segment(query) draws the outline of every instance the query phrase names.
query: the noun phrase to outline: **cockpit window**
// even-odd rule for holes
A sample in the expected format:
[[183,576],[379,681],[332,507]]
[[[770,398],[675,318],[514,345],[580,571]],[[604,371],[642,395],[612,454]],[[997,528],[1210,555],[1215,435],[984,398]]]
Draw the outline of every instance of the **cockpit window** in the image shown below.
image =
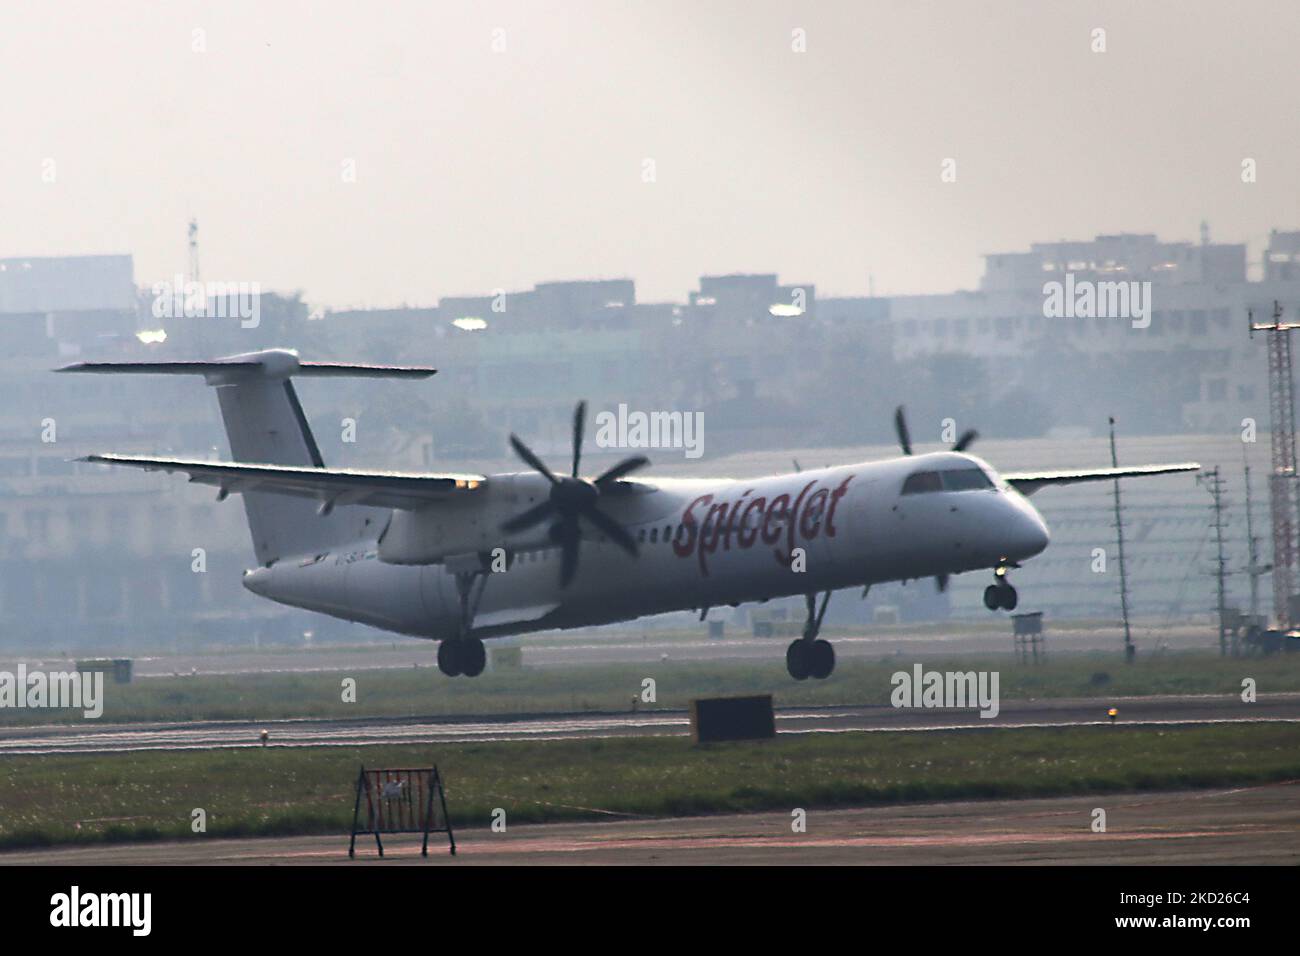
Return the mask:
[[981,468],[967,468],[957,470],[945,471],[941,473],[943,487],[945,491],[983,490],[994,487],[992,482]]
[[993,482],[982,469],[973,467],[953,470],[915,472],[907,477],[902,487],[901,494],[913,494],[943,491],[952,492],[972,490],[986,490],[994,487]]
[[942,490],[942,485],[939,473],[934,471],[924,471],[913,473],[907,477],[902,487],[901,494],[909,494],[936,492]]

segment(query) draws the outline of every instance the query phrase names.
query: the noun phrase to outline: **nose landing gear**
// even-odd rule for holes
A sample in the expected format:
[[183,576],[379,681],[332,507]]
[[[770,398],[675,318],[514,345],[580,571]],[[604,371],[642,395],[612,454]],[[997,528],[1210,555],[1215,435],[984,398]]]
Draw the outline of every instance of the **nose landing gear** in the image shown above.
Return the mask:
[[1012,611],[1016,608],[1018,601],[1018,596],[1015,588],[1005,579],[1010,566],[1002,565],[994,570],[995,584],[988,586],[985,590],[983,599],[986,607],[993,612],[1000,609]]
[[817,638],[828,605],[830,594],[828,590],[823,596],[819,610],[816,606],[816,594],[806,594],[807,616],[802,637],[792,642],[787,649],[786,658],[788,672],[795,680],[804,680],[808,678],[825,679],[834,671],[835,657],[833,646],[827,641]]

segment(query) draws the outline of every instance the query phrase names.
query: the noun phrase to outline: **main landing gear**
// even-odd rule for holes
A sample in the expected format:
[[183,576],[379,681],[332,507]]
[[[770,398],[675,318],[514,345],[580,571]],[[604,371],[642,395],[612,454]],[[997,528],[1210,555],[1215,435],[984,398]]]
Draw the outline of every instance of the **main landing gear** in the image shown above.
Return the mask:
[[984,593],[984,601],[986,608],[992,611],[1001,610],[1014,611],[1018,602],[1018,596],[1016,590],[1005,577],[1010,567],[1004,565],[994,569],[995,583],[987,587]]
[[831,594],[827,591],[823,596],[819,610],[816,606],[816,594],[806,594],[807,616],[802,637],[793,641],[787,649],[786,658],[788,673],[797,680],[804,680],[808,678],[825,679],[834,671],[835,656],[832,644],[818,636]]
[[486,560],[483,556],[478,556],[478,560],[461,564],[462,569],[454,572],[460,607],[459,633],[457,637],[444,639],[439,644],[437,655],[438,668],[448,677],[460,676],[475,677],[482,673],[486,665],[486,650],[481,639],[472,636],[473,621],[485,587],[488,571]]
[[437,655],[438,666],[442,673],[450,677],[460,676],[475,677],[482,673],[486,664],[486,649],[481,639],[470,637],[464,638],[445,639],[439,643]]

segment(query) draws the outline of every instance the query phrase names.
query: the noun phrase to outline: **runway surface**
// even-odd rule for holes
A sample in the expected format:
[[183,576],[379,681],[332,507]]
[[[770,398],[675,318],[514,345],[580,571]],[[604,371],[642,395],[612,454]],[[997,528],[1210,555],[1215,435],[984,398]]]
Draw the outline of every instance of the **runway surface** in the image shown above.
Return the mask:
[[[721,640],[651,629],[638,633],[625,629],[597,629],[519,639],[525,667],[545,668],[603,664],[632,664],[665,661],[687,662],[732,661],[782,663],[790,637],[757,638],[733,626]],[[406,638],[364,646],[336,647],[239,649],[133,657],[135,679],[189,675],[230,675],[273,673],[357,672],[395,668],[435,668],[436,643]],[[869,659],[900,655],[912,658],[945,655],[1009,654],[1012,646],[1008,632],[964,626],[956,621],[950,629],[898,626],[846,633],[832,627],[826,634],[834,643],[838,660]],[[1112,628],[1052,626],[1047,643],[1053,654],[1115,649],[1122,645],[1122,633]],[[1205,627],[1189,626],[1135,627],[1135,639],[1143,651],[1162,645],[1174,650],[1215,649],[1216,636]],[[20,661],[30,668],[64,669],[68,664],[67,658],[0,651],[0,669],[14,671]],[[494,647],[511,641],[490,641]]]
[[[432,837],[429,858],[420,858],[418,836],[393,836],[386,839],[384,863],[444,866],[488,865],[921,864],[1059,864],[1068,865],[1159,864],[1300,864],[1300,782],[1241,789],[932,804],[808,812],[806,833],[793,833],[790,812],[611,822],[512,826],[502,834],[481,829],[458,832],[455,858]],[[82,866],[104,864],[348,864],[346,833],[332,836],[224,840],[199,836],[184,842],[103,845],[0,853],[0,864],[53,864]],[[373,843],[358,837],[357,863],[378,863]],[[1106,809],[1107,832],[1092,832],[1093,809]]]
[[[110,752],[261,747],[260,733],[267,730],[269,746],[348,746],[615,737],[689,734],[689,717],[685,711],[652,711],[639,713],[563,714],[463,718],[421,717],[143,723],[110,725],[87,721],[72,725],[7,728],[0,732],[0,755]],[[1108,724],[1107,708],[1118,707],[1117,723],[1125,725],[1175,725],[1262,721],[1300,722],[1300,693],[1264,695],[1255,703],[1243,703],[1237,695],[1003,701],[995,719],[981,718],[977,710],[931,709],[898,709],[888,706],[786,707],[777,711],[778,733],[919,732],[965,728],[1050,727]]]

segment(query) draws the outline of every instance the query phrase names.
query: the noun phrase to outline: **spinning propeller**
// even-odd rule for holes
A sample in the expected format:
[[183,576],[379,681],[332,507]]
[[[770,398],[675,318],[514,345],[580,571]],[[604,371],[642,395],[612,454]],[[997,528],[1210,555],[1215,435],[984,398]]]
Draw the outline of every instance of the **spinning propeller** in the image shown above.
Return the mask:
[[550,538],[561,547],[561,586],[566,588],[576,574],[580,545],[579,518],[585,519],[631,556],[637,557],[638,550],[635,540],[623,527],[598,509],[597,502],[617,481],[650,463],[647,458],[639,455],[626,458],[592,480],[578,477],[587,404],[583,400],[575,408],[573,432],[572,476],[556,475],[513,433],[509,440],[514,452],[527,464],[546,478],[551,486],[548,498],[504,523],[501,527],[507,533],[521,532],[554,518],[549,531]]
[[[904,407],[900,405],[895,410],[894,422],[898,440],[904,455],[911,456],[913,452],[910,434],[904,412]],[[955,444],[951,447],[951,451],[958,452],[965,452],[978,437],[978,432],[974,429],[968,429],[959,436]]]

